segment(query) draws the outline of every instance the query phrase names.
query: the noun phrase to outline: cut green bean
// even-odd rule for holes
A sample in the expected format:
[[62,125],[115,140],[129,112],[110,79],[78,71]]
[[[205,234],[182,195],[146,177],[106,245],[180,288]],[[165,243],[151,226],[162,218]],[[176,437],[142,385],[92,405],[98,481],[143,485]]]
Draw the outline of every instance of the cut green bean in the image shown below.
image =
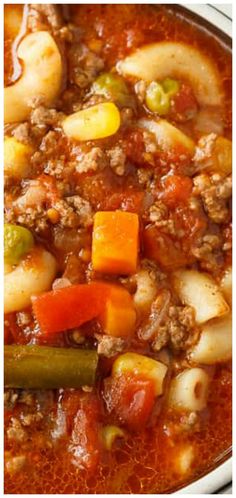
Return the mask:
[[20,345],[8,345],[4,347],[4,374],[6,387],[17,388],[49,389],[60,388],[75,388],[94,385],[95,381],[98,358],[96,351],[92,350],[84,350],[68,348],[58,348],[42,346]]

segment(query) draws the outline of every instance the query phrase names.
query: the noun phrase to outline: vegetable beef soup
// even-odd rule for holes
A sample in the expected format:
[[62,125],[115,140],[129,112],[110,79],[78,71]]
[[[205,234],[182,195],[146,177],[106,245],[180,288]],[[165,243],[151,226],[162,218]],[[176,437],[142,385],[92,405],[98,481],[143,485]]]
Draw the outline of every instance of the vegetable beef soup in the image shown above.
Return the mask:
[[178,7],[138,5],[27,5],[5,5],[4,171],[5,175],[4,275],[5,343],[5,492],[9,494],[170,493],[206,473],[229,455],[231,443],[231,173],[232,167],[231,120],[231,54],[227,44]]

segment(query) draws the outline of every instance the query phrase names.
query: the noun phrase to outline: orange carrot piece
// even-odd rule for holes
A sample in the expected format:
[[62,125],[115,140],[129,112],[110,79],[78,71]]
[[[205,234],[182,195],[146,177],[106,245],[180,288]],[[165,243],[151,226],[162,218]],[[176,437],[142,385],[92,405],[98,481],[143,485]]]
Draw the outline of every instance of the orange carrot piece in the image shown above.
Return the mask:
[[101,211],[96,213],[94,221],[92,251],[92,261],[94,270],[111,274],[131,274],[136,271],[138,252],[138,242],[139,222],[138,215],[134,213],[119,211],[111,211],[103,212]]
[[132,298],[128,291],[121,286],[113,285],[106,285],[109,289],[109,294],[107,298],[103,313],[100,315],[99,320],[102,326],[104,332],[109,335],[115,337],[121,337],[125,338],[133,335],[135,327],[136,318],[136,314]]

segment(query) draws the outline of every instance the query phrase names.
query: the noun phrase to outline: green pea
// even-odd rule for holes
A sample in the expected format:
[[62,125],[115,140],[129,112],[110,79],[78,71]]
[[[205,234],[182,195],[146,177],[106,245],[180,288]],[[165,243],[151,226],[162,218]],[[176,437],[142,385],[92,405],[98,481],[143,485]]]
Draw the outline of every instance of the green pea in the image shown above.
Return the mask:
[[169,111],[170,107],[170,102],[169,95],[167,95],[160,84],[156,82],[152,82],[148,87],[146,93],[146,104],[149,110],[153,112],[155,112],[162,116],[162,115],[166,115]]
[[15,225],[9,224],[4,224],[4,259],[6,263],[11,264],[17,264],[24,255],[32,248],[34,244],[34,240],[32,235],[30,231],[23,227]]
[[180,85],[178,81],[174,79],[170,78],[166,78],[166,79],[162,81],[162,86],[165,92],[166,93],[170,96],[172,96],[176,94],[179,90],[180,89]]
[[101,95],[123,106],[127,105],[130,97],[127,86],[123,79],[119,76],[115,74],[111,73],[103,73],[96,79],[92,86],[92,92],[98,95]]

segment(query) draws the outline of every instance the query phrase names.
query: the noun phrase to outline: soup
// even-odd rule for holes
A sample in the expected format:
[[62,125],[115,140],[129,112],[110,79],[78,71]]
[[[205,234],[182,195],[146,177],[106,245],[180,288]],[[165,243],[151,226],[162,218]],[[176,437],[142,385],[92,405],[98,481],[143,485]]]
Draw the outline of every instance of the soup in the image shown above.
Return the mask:
[[170,493],[206,473],[228,454],[231,444],[231,187],[232,155],[231,132],[231,54],[226,45],[178,7],[138,5],[64,5],[5,5],[5,126],[4,149],[5,199],[4,248],[5,378],[5,493],[25,494],[62,493]]

